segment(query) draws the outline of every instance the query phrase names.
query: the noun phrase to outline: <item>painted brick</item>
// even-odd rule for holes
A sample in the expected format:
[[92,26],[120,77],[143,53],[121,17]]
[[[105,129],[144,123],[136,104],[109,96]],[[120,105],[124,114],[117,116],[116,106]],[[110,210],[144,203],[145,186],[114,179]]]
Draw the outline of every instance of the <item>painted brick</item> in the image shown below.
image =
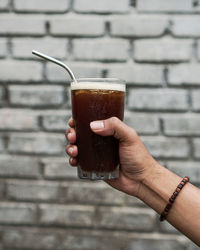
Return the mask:
[[128,12],[129,2],[128,0],[117,0],[119,1],[111,0],[103,0],[96,2],[95,2],[92,0],[75,0],[74,5],[74,10],[78,12],[85,12],[104,13],[116,13],[114,12],[124,13]]
[[190,150],[189,144],[187,140],[183,138],[175,138],[157,137],[143,137],[142,139],[145,145],[150,152],[154,157],[163,158],[187,158],[189,154],[189,150]]
[[82,60],[89,60],[108,61],[126,61],[126,60],[128,56],[128,49],[129,45],[127,41],[120,39],[107,39],[103,38],[105,39],[75,39],[73,42],[73,54],[75,59]]
[[44,167],[44,177],[48,179],[77,179],[77,169],[76,167],[72,167],[69,165],[69,161],[68,157],[62,158],[61,157],[57,158],[53,157],[55,158],[42,159],[42,163]]
[[4,103],[4,92],[5,94],[3,87],[0,86],[0,105]]
[[6,108],[0,110],[0,119],[1,121],[0,126],[0,130],[38,130],[39,126],[38,125],[38,118],[31,110],[11,109]]
[[9,0],[1,0],[0,3],[0,10],[8,10],[9,8],[9,2],[10,4]]
[[67,235],[64,240],[63,245],[62,245],[64,249],[68,249],[69,245],[73,250],[79,250],[94,249],[103,250],[107,249],[111,250],[120,249],[126,249],[126,242],[127,240],[125,235],[121,236],[118,232],[118,235],[114,235],[109,233],[110,232],[96,233],[98,232],[93,233],[94,230],[90,231],[88,231],[84,230],[84,232],[74,233],[67,233]]
[[128,102],[128,108],[133,108],[139,110],[144,110],[142,109],[151,110],[186,110],[188,107],[187,92],[184,90],[180,90],[160,89],[130,89],[129,93]]
[[200,64],[195,64],[191,63],[193,64],[184,64],[174,65],[169,66],[169,84],[172,85],[182,85],[186,86],[195,85],[200,86],[200,74],[199,70]]
[[53,114],[50,114],[42,115],[42,125],[45,130],[52,131],[65,131],[67,129],[68,125],[68,121],[72,115],[71,112],[72,111],[65,111],[58,113],[58,111],[54,112],[51,113]]
[[200,183],[200,169],[199,162],[185,161],[170,161],[166,163],[167,168],[176,173],[180,176],[190,176],[191,178],[190,182],[191,181],[193,183]]
[[176,16],[172,18],[172,22],[173,24],[171,29],[174,36],[181,37],[199,37],[200,35],[200,26],[199,28],[200,17],[198,16]]
[[155,39],[143,40],[138,40],[134,42],[134,54],[133,56],[136,61],[157,62],[176,62],[189,61],[191,56],[192,41],[185,39],[176,39],[166,38],[162,38],[159,40]]
[[4,150],[4,141],[2,136],[0,136],[0,152],[3,152]]
[[59,0],[59,4],[55,3],[57,2],[53,0],[39,1],[41,0],[14,0],[14,8],[16,11],[23,12],[46,12],[51,13],[49,12],[58,13],[62,13],[68,10],[69,10],[70,5],[70,1],[68,0]]
[[163,82],[164,84],[164,75],[163,70],[164,72],[164,67],[160,65],[155,65],[145,64],[139,65],[141,64],[129,64],[125,65],[121,64],[117,65],[116,64],[112,64],[107,67],[108,73],[108,77],[116,77],[120,79],[124,79],[127,83],[138,85],[154,85],[158,86],[162,85]]
[[161,0],[141,0],[137,1],[137,7],[138,11],[151,12],[187,12],[192,10],[192,7],[191,0],[167,0],[169,1]]
[[67,40],[63,38],[53,38],[47,37],[49,38],[14,38],[12,41],[12,48],[13,54],[15,58],[21,58],[38,59],[38,57],[35,57],[31,52],[33,49],[56,58],[62,59],[66,57],[67,53]]
[[12,14],[6,15],[8,14],[1,14],[0,19],[0,24],[1,22],[0,29],[0,34],[9,35],[44,35],[45,33],[45,21],[44,17],[40,17],[32,15],[29,16],[25,15],[20,15],[20,16]]
[[[65,62],[73,71],[73,72],[77,79],[78,78],[82,78],[86,77],[87,79],[88,77],[95,78],[93,77],[98,78],[102,77],[102,72],[103,68],[104,68],[102,64],[95,62],[96,63],[86,62],[83,63],[79,62]],[[54,82],[66,82],[64,83],[71,81],[71,80],[64,70],[57,66],[51,63],[48,63],[47,66],[46,72],[48,80]]]
[[0,199],[3,199],[4,198],[5,190],[5,186],[4,182],[1,182],[0,185]]
[[191,241],[188,241],[187,246],[188,244],[188,250],[198,250],[199,248],[196,244]]
[[94,221],[94,207],[85,205],[84,206],[76,205],[50,205],[44,204],[46,205],[40,205],[40,223],[45,224],[63,225],[80,226],[89,226],[93,225]]
[[44,181],[46,182],[38,181],[23,181],[19,180],[21,181],[11,181],[7,182],[7,188],[6,192],[8,200],[9,199],[19,200],[30,201],[38,201],[36,200],[45,201],[54,201],[58,199],[59,197],[59,186],[57,183]]
[[103,19],[99,17],[92,16],[78,15],[69,15],[63,18],[61,17],[50,19],[50,24],[51,29],[50,30],[51,34],[55,35],[80,36],[87,36],[91,37],[100,36],[104,34],[104,19]]
[[129,126],[135,129],[137,133],[142,134],[155,134],[159,133],[159,121],[157,116],[150,114],[141,114],[130,112],[125,112],[125,123]]
[[45,230],[45,231],[40,228],[33,228],[17,229],[13,228],[11,229],[5,229],[3,236],[3,242],[6,247],[10,248],[14,246],[18,249],[23,249],[25,248],[29,250],[30,246],[35,248],[33,249],[56,249],[59,244],[60,246],[60,243],[58,239],[58,234],[54,232]]
[[180,234],[180,232],[167,221],[163,221],[163,223],[160,223],[159,228],[161,232],[175,234]]
[[34,205],[32,204],[19,203],[15,203],[1,202],[0,205],[0,222],[4,224],[11,224],[9,223],[16,224],[31,224],[36,222],[36,209]]
[[0,74],[1,76],[0,81],[10,81],[14,82],[18,81],[22,82],[33,81],[40,81],[42,78],[42,64],[38,62],[25,61],[3,60],[5,61],[0,61]]
[[118,191],[117,191],[110,187],[105,183],[96,183],[95,186],[90,183],[81,183],[73,182],[75,183],[70,182],[62,185],[63,189],[63,191],[66,202],[80,203],[85,204],[85,203],[90,204],[120,204],[122,205],[124,202],[124,194]]
[[21,153],[40,154],[44,154],[48,155],[55,154],[60,154],[64,153],[65,148],[64,145],[64,135],[54,134],[34,133],[25,134],[23,133],[19,133],[15,134],[11,134],[9,140],[8,145],[8,149],[10,153]]
[[152,250],[159,249],[162,244],[162,250],[169,250],[174,249],[181,250],[184,248],[182,243],[174,239],[160,239],[162,240],[156,239],[133,239],[130,244],[130,249],[133,250],[135,249],[140,250],[145,249]]
[[192,93],[192,108],[195,110],[200,110],[200,91],[198,90],[193,90]]
[[98,210],[101,220],[100,218],[99,224],[101,227],[110,228],[121,229],[125,229],[141,231],[141,230],[147,232],[152,230],[154,226],[155,218],[155,214],[153,211],[145,209],[139,208],[139,209],[127,207],[99,207]]
[[23,85],[19,86],[14,85],[9,87],[10,101],[11,105],[35,106],[46,106],[50,105],[57,106],[62,104],[64,100],[64,87],[60,86],[50,86],[46,85],[38,86],[27,86]]
[[197,44],[198,48],[197,55],[198,53],[198,58],[200,61],[200,39]]
[[168,25],[168,18],[164,16],[146,15],[131,15],[129,16],[122,16],[120,17],[118,16],[111,18],[110,22],[111,24],[111,35],[117,36],[128,37],[154,37],[161,36],[164,32]]
[[200,121],[200,117],[198,116],[190,115],[180,116],[180,115],[177,117],[169,117],[163,118],[164,126],[164,133],[167,135],[187,135],[185,136],[194,135],[200,135],[200,126],[199,128]]
[[144,207],[148,208],[148,206],[140,200],[137,198],[129,195],[125,195],[125,200],[124,204],[125,206],[138,207]]
[[195,158],[198,158],[199,160],[200,156],[200,140],[198,137],[197,139],[193,139],[194,153],[193,151]]
[[0,38],[0,58],[2,58],[6,57],[8,52],[7,47],[7,39],[3,38]]
[[16,156],[4,155],[0,155],[0,166],[1,164],[0,172],[0,176],[3,177],[10,177],[15,178],[13,177],[18,177],[35,178],[40,176],[40,168],[37,159],[23,156]]

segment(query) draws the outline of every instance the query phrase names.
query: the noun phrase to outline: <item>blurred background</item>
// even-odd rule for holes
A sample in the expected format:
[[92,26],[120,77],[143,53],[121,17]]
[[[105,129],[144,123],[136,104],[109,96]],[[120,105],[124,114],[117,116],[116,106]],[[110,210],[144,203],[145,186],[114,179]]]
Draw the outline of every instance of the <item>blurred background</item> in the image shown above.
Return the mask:
[[126,195],[112,189],[102,182],[79,181],[76,176],[76,169],[69,166],[65,150],[66,141],[64,135],[68,120],[71,115],[69,84],[70,80],[65,71],[57,66],[37,58],[31,54],[32,49],[46,53],[61,60],[70,66],[77,77],[117,77],[127,80],[127,90],[125,122],[137,130],[148,149],[163,165],[182,176],[189,175],[193,184],[200,186],[200,38],[200,2],[196,0],[76,0],[0,0],[0,179],[0,250],[22,249],[85,250],[194,250],[198,248],[166,222],[160,223],[158,215],[135,198]]

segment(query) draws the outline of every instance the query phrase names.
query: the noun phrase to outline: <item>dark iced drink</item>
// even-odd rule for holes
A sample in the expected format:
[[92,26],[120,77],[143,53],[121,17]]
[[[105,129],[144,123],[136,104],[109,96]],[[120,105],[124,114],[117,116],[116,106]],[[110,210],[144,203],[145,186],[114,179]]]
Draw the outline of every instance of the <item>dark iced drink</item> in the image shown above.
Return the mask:
[[104,79],[79,79],[77,83],[72,83],[71,86],[72,110],[73,118],[75,121],[75,127],[77,136],[78,156],[79,167],[78,168],[78,174],[80,178],[93,179],[108,179],[117,178],[119,174],[118,165],[119,167],[119,154],[118,150],[119,144],[117,140],[112,136],[106,136],[106,137],[98,135],[92,132],[90,128],[90,122],[92,121],[106,119],[115,116],[122,120],[123,120],[124,111],[125,85],[122,81],[115,79]]

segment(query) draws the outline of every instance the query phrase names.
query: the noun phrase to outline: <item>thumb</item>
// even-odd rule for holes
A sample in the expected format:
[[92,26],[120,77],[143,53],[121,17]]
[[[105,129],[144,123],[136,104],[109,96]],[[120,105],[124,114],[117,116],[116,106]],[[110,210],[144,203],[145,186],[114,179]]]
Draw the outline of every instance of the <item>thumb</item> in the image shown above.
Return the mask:
[[102,136],[113,136],[121,142],[123,142],[130,143],[134,141],[134,138],[136,134],[135,130],[131,128],[124,123],[119,119],[116,117],[111,117],[111,118],[104,120],[94,121],[90,123],[90,126],[93,132]]

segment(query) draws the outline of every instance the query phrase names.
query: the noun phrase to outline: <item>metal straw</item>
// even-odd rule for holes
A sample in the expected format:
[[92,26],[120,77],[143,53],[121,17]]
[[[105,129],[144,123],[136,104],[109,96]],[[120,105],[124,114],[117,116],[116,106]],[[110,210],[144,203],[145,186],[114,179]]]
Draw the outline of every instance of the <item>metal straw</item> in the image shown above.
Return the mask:
[[62,67],[67,70],[67,71],[69,74],[71,78],[75,83],[77,82],[75,77],[73,73],[69,67],[60,61],[56,59],[46,55],[37,51],[33,50],[32,49],[32,54],[36,55],[42,58],[52,62]]

